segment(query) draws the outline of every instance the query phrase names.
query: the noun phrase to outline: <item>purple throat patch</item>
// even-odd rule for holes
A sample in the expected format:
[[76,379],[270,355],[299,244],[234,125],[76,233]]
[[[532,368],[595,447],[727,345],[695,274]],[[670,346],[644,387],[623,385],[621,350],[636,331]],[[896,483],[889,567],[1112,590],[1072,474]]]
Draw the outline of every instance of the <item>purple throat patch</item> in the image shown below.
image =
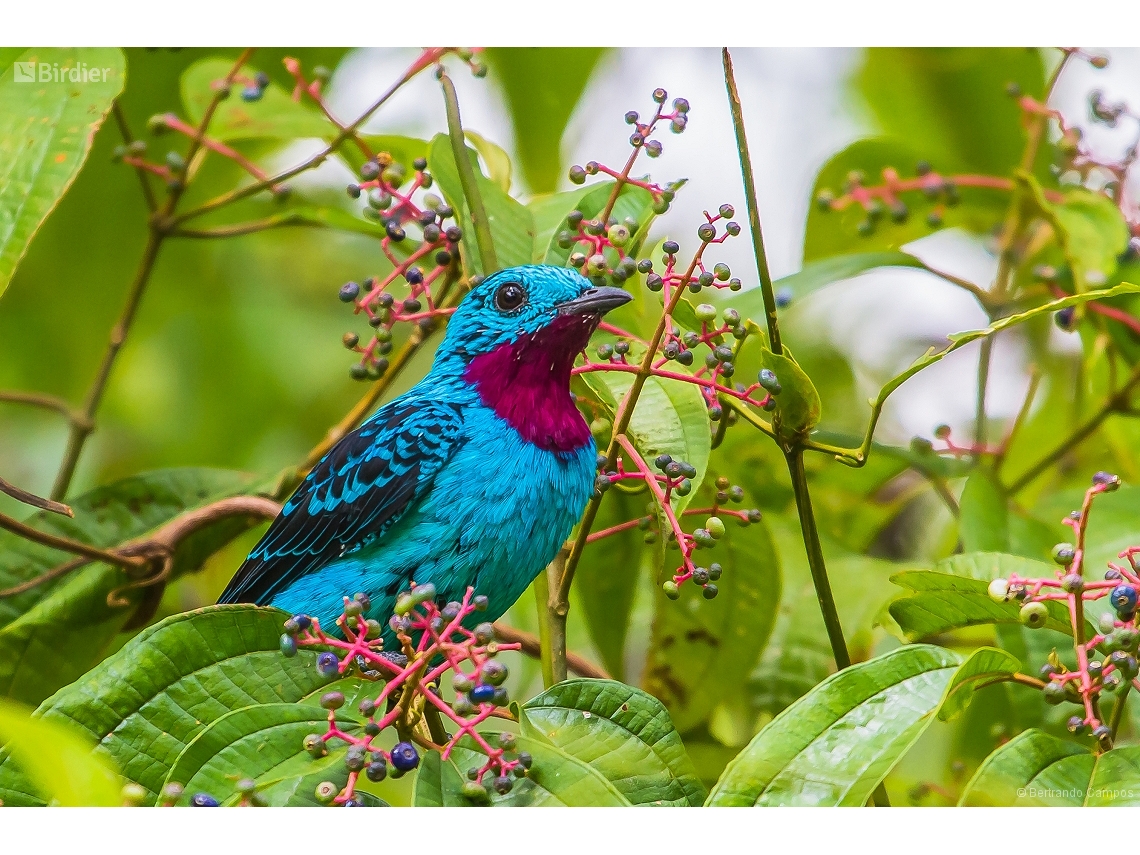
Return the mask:
[[589,428],[570,395],[571,370],[577,354],[583,350],[600,319],[597,315],[569,315],[558,318],[536,333],[521,336],[471,360],[464,373],[464,380],[475,387],[482,402],[519,432],[523,439],[544,450],[555,452],[575,451],[586,445],[590,438]]

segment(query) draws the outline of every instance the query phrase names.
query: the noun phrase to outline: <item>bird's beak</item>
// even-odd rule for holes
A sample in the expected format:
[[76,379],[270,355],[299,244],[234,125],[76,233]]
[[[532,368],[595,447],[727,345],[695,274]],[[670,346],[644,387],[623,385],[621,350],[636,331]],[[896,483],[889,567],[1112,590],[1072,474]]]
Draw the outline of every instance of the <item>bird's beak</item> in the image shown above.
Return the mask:
[[620,288],[601,286],[589,288],[578,297],[558,305],[558,312],[562,315],[585,314],[593,314],[599,316],[628,302],[633,297],[630,293]]

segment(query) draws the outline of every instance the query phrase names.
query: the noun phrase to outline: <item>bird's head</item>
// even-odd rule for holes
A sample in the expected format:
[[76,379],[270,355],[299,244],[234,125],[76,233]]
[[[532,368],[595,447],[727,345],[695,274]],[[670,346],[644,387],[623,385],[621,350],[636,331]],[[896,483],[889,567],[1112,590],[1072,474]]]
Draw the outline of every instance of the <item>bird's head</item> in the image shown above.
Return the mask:
[[463,381],[476,388],[482,401],[518,429],[529,441],[552,450],[568,450],[589,440],[588,431],[569,394],[570,371],[576,355],[586,347],[603,314],[631,300],[630,294],[619,288],[595,286],[573,269],[542,265],[511,267],[488,276],[465,297],[448,323],[446,338],[437,357],[436,370],[462,374]]
[[464,298],[449,322],[443,351],[462,356],[467,363],[504,345],[535,344],[551,350],[567,352],[571,358],[584,348],[603,314],[629,301],[630,295],[622,289],[595,286],[573,269],[544,265],[532,265],[506,269],[487,277]]

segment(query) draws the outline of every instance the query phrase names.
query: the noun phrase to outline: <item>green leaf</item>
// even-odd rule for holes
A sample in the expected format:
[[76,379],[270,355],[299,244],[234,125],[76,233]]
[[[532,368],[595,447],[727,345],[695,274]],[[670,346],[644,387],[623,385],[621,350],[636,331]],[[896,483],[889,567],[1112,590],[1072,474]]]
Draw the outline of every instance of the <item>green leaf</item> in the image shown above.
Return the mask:
[[[990,580],[1007,577],[1015,573],[1022,577],[1055,577],[1054,568],[1046,563],[1002,553],[971,553],[951,557],[939,563],[935,570],[908,570],[892,576],[892,581],[914,593],[890,604],[890,613],[910,639],[919,639],[966,626],[1001,623],[1019,623],[1020,603],[1014,600],[999,603],[990,598],[987,591]],[[1046,601],[1048,616],[1045,627],[1072,635],[1067,606],[1059,601]]]
[[4,292],[35,234],[71,185],[89,153],[95,135],[125,83],[125,57],[119,48],[45,48],[25,50],[14,62],[35,63],[34,74],[58,66],[57,72],[97,72],[99,80],[47,82],[27,82],[15,79],[16,65],[5,67],[0,75],[0,296]]
[[719,702],[739,692],[771,635],[780,598],[781,575],[776,549],[766,525],[762,521],[741,529],[733,525],[706,560],[703,552],[696,552],[696,561],[721,562],[724,576],[718,581],[719,595],[714,600],[704,600],[699,586],[690,582],[682,586],[680,600],[670,601],[658,586],[652,636],[643,682],[644,688],[665,703],[678,729],[683,733],[703,721]]
[[[1019,102],[1007,94],[1006,85],[1016,82],[1022,91],[1040,99],[1044,93],[1045,73],[1041,51],[1021,48],[874,48],[865,52],[863,65],[854,79],[881,131],[906,140],[942,173],[961,170],[991,174],[1008,174],[1020,161],[1026,138]],[[901,169],[914,167],[911,163],[893,164]]]
[[[620,679],[624,676],[624,652],[638,581],[642,571],[645,532],[633,527],[588,544],[584,550],[574,578],[575,591],[592,639],[608,672]],[[646,515],[646,505],[650,501],[648,489],[632,496],[616,489],[610,491],[601,505],[593,530],[597,532],[626,521]]]
[[1004,494],[992,473],[984,469],[976,469],[967,480],[960,501],[960,534],[963,550],[967,552],[1007,552],[1010,547],[1009,515]]
[[84,807],[116,806],[122,803],[121,791],[122,782],[112,763],[92,753],[93,742],[88,735],[62,722],[49,722],[32,716],[32,710],[10,701],[0,700],[0,743],[33,787],[34,793],[8,789],[6,780],[0,787],[0,805],[15,806],[48,802],[63,806]]
[[[805,263],[829,257],[890,251],[930,234],[935,230],[926,220],[928,202],[921,193],[907,194],[906,200],[911,212],[903,223],[895,223],[888,215],[879,219],[868,232],[859,225],[868,218],[861,204],[851,204],[842,210],[821,209],[814,201],[823,190],[841,196],[851,171],[862,172],[866,186],[882,185],[882,171],[889,166],[905,178],[913,177],[916,162],[928,158],[929,152],[911,143],[908,135],[899,134],[890,137],[876,137],[857,141],[833,156],[820,170],[812,189],[812,204],[807,217],[803,255]],[[960,227],[976,234],[986,233],[1002,218],[1011,194],[997,190],[959,187],[961,202],[953,207],[942,206],[942,228]]]
[[[333,741],[331,753],[316,761],[301,747],[306,734],[326,732],[328,713],[319,707],[287,703],[268,703],[239,708],[219,717],[197,735],[181,753],[167,775],[166,782],[183,784],[185,792],[179,804],[188,805],[194,793],[207,792],[224,804],[233,804],[241,799],[235,788],[237,781],[247,777],[257,782],[259,793],[269,806],[318,806],[314,792],[319,783],[328,779],[343,787],[347,781],[348,771],[344,764],[344,750],[335,750],[339,743]],[[350,733],[358,728],[352,720],[338,715],[338,727]]]
[[[867,662],[851,666],[824,681],[773,719],[727,767],[705,804],[715,806],[785,805],[790,806],[857,806],[865,804],[877,786],[928,727],[962,670],[976,679],[979,665],[967,660],[950,651],[928,644],[901,647]],[[996,652],[985,648],[979,653],[988,660]]]
[[[486,212],[498,262],[501,268],[530,264],[534,256],[535,225],[533,217],[528,209],[512,198],[496,183],[481,172],[476,152],[468,147],[467,152],[474,168],[475,178]],[[430,170],[447,201],[459,215],[463,233],[462,246],[464,262],[473,272],[482,273],[481,261],[476,248],[475,235],[464,195],[450,141],[446,134],[437,134],[430,143],[427,157]]]
[[[516,781],[510,793],[505,796],[490,792],[491,806],[561,806],[584,807],[625,806],[630,804],[616,787],[594,768],[547,741],[518,736],[516,740],[518,749],[530,753],[534,761],[528,777]],[[425,754],[417,771],[412,802],[414,806],[443,807],[465,807],[473,804],[460,793],[467,769],[484,765],[487,759],[467,736],[452,749],[446,761],[435,750]],[[480,733],[491,741],[498,736],[493,733]]]
[[[209,134],[212,138],[223,141],[263,138],[285,139],[306,138],[328,138],[338,130],[308,99],[295,103],[290,93],[272,81],[257,101],[245,101],[240,96],[242,89],[252,81],[257,72],[256,68],[244,66],[232,87],[231,95],[219,103],[210,124]],[[207,58],[198,61],[184,71],[180,82],[181,94],[188,122],[195,127],[200,123],[219,86],[233,68],[233,61],[221,58]]]
[[[851,278],[874,269],[894,267],[922,267],[922,262],[914,256],[898,251],[881,251],[854,253],[824,258],[806,263],[799,272],[778,279],[773,284],[775,292],[786,290],[795,302],[837,282]],[[759,321],[766,313],[760,288],[751,288],[735,293],[730,292],[721,302],[725,305],[736,309],[743,316]]]
[[[629,424],[628,436],[647,463],[662,454],[668,454],[675,459],[686,461],[696,469],[696,476],[691,479],[693,490],[688,496],[674,496],[673,503],[674,513],[681,514],[704,479],[711,450],[711,435],[707,408],[698,386],[692,383],[650,376],[642,388]],[[614,371],[592,371],[578,375],[606,410],[612,421],[621,401],[633,385],[633,373]],[[674,370],[683,371],[683,367],[677,365]]]
[[[210,607],[170,617],[143,632],[81,679],[61,689],[38,708],[36,716],[48,722],[67,721],[81,727],[100,744],[97,753],[114,760],[126,776],[156,795],[184,748],[211,723],[230,711],[257,704],[296,703],[329,682],[315,670],[316,652],[303,649],[291,660],[281,655],[278,647],[284,613],[277,610],[244,605]],[[0,788],[11,788],[15,771],[7,758],[0,760]]]
[[487,176],[500,187],[504,193],[509,193],[511,186],[511,174],[512,170],[510,158],[506,151],[501,147],[473,131],[465,130],[465,137],[476,150],[482,159],[487,168]]
[[[108,593],[130,582],[123,570],[102,563],[94,563],[0,601],[0,694],[34,704],[87,671],[101,656],[103,650],[131,618],[142,599],[142,591],[127,592],[129,607],[113,608],[107,604]],[[34,514],[28,523],[38,529],[101,547],[113,547],[146,534],[184,512],[241,491],[250,482],[247,475],[227,470],[188,468],[155,471],[127,478],[80,496],[71,502],[76,518],[70,519],[46,512]],[[0,588],[9,588],[35,578],[70,559],[71,555],[24,540],[8,532],[0,532]],[[174,556],[173,575],[177,576],[196,570],[204,560],[254,523],[248,518],[234,517],[218,521],[182,541]]]
[[1031,176],[1022,174],[1018,177],[1027,185],[1039,211],[1053,227],[1066,260],[1071,268],[1075,289],[1079,293],[1102,287],[1116,272],[1119,257],[1127,247],[1130,234],[1128,226],[1116,203],[1105,195],[1082,188],[1065,190],[1063,201],[1055,203],[1048,201],[1039,183]]
[[977,691],[988,681],[1005,674],[1012,674],[1019,671],[1021,663],[1017,657],[1003,650],[989,647],[982,647],[975,650],[963,665],[959,668],[947,690],[945,699],[939,711],[938,715],[941,720],[947,721],[958,715],[969,705]]
[[610,781],[632,805],[700,806],[707,795],[664,706],[655,698],[637,689],[613,680],[572,679],[556,685],[523,705],[520,712],[520,728],[523,736],[549,742],[590,765]]
[[1140,746],[1121,747],[1096,755],[1070,741],[1062,740],[1032,728],[1020,734],[993,752],[979,768],[962,793],[960,804],[967,806],[1140,806]]
[[[560,194],[543,202],[544,221],[555,210],[554,199],[568,206],[563,209],[561,218],[551,232],[543,259],[544,263],[560,266],[567,266],[569,257],[575,249],[558,247],[557,235],[564,230],[570,230],[564,217],[572,210],[580,210],[586,220],[599,217],[603,212],[615,185],[615,181],[603,181],[578,190]],[[643,188],[627,184],[622,189],[609,216],[621,221],[631,217],[639,226],[625,251],[633,256],[639,251],[650,226],[656,217],[652,210],[652,194]]]
[[818,392],[807,375],[791,357],[790,351],[780,354],[775,354],[765,346],[760,349],[763,366],[774,372],[782,387],[781,392],[775,396],[776,407],[773,413],[773,426],[778,437],[784,445],[789,445],[806,436],[819,422],[821,415],[821,404]]
[[522,48],[488,48],[484,53],[494,78],[502,87],[511,115],[516,143],[524,176],[530,189],[537,193],[552,192],[557,185],[561,168],[561,140],[567,124],[605,48],[591,47],[526,47]]

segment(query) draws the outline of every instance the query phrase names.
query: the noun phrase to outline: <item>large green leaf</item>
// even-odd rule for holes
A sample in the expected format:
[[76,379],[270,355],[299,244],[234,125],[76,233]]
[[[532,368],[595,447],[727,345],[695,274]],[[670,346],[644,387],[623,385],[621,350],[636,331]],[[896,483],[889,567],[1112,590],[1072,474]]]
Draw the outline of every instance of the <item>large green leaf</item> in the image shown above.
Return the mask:
[[[874,252],[861,252],[824,258],[806,263],[799,272],[777,279],[773,284],[775,291],[788,293],[793,300],[799,300],[836,282],[851,278],[874,269],[893,267],[922,267],[922,262],[914,256],[900,251],[878,251]],[[759,323],[766,313],[761,290],[757,287],[735,293],[731,292],[722,300],[723,304],[736,309],[742,316],[752,318]]]
[[[0,598],[0,694],[35,704],[61,686],[79,677],[98,660],[106,646],[130,619],[143,594],[138,591],[127,593],[130,606],[113,608],[106,603],[109,592],[130,582],[122,569],[97,562],[9,597]],[[146,534],[184,512],[241,490],[250,482],[247,475],[227,470],[189,468],[162,470],[129,477],[73,499],[74,520],[42,511],[28,521],[38,529],[101,547],[113,547]],[[8,532],[0,532],[0,588],[9,588],[35,578],[70,559],[71,555],[24,540]],[[221,519],[181,541],[176,552],[172,574],[188,573],[253,523],[246,517]]]
[[[618,789],[592,766],[546,741],[519,736],[516,740],[518,750],[530,753],[533,758],[533,765],[527,778],[517,780],[508,795],[490,794],[490,803],[494,806],[560,806],[583,807],[626,806],[630,804]],[[465,807],[474,804],[460,793],[468,768],[484,766],[487,757],[474,748],[472,740],[466,737],[451,750],[448,760],[433,750],[424,756],[416,774],[413,797],[413,806],[444,807]],[[482,733],[484,737],[493,739],[496,734]]]
[[63,806],[94,807],[121,804],[121,779],[111,762],[92,753],[93,742],[88,735],[61,722],[49,722],[31,716],[31,710],[11,701],[0,700],[0,742],[33,788],[33,792],[11,791],[0,783],[0,805],[13,806],[41,800]]
[[[932,204],[920,192],[904,194],[904,200],[911,210],[905,222],[896,223],[888,216],[881,217],[869,231],[859,225],[867,219],[867,214],[860,204],[852,203],[841,211],[822,209],[813,202],[807,218],[803,256],[804,263],[833,256],[890,251],[930,234],[936,227],[929,224],[926,217]],[[813,201],[824,190],[840,196],[851,172],[862,172],[866,186],[882,185],[882,171],[888,167],[894,168],[903,178],[913,178],[917,162],[929,156],[928,152],[912,144],[906,135],[859,140],[833,156],[820,170],[812,190]],[[960,188],[961,203],[942,209],[942,227],[962,227],[974,233],[985,233],[999,222],[1008,204],[1009,194],[990,189]]]
[[970,806],[1140,806],[1140,746],[1121,747],[1096,755],[1070,741],[1062,740],[1031,728],[1000,747],[987,758],[962,793],[960,804]]
[[928,645],[905,646],[832,675],[773,719],[727,767],[706,803],[713,806],[779,805],[856,806],[866,803],[873,791],[932,722],[960,668],[975,669],[954,652]]
[[521,732],[525,736],[549,742],[590,765],[604,776],[634,805],[699,806],[707,795],[664,706],[655,698],[637,689],[613,680],[572,679],[556,685],[523,705],[520,711]]
[[[220,103],[210,123],[209,136],[224,141],[260,138],[289,139],[309,137],[323,138],[337,132],[331,122],[307,99],[297,102],[278,84],[271,82],[257,101],[246,101],[239,96],[247,84],[239,79],[231,88],[231,95]],[[195,63],[185,70],[180,81],[182,99],[189,122],[195,126],[199,124],[217,91],[216,87],[222,83],[233,67],[233,61],[221,58],[206,58]],[[258,69],[244,66],[239,77],[251,82]]]
[[[890,604],[890,613],[910,639],[919,639],[967,626],[1001,623],[1019,623],[1020,603],[1015,600],[996,602],[988,594],[988,586],[991,580],[1016,574],[1024,578],[1055,578],[1054,568],[1047,563],[1008,554],[983,552],[957,555],[940,562],[934,570],[907,570],[894,575],[891,581],[910,590],[912,594]],[[1044,628],[1072,634],[1067,606],[1059,601],[1047,601],[1048,618]]]
[[[675,459],[686,461],[696,469],[696,476],[691,479],[693,490],[688,496],[674,496],[672,503],[676,513],[680,514],[697,491],[705,476],[711,449],[711,435],[706,404],[698,386],[691,383],[652,376],[646,379],[627,429],[629,438],[642,456],[651,465],[654,458],[662,454],[668,454]],[[613,419],[620,403],[633,384],[633,373],[614,371],[592,371],[579,375]]]
[[512,47],[487,49],[484,54],[495,78],[502,88],[510,111],[519,157],[528,186],[533,192],[548,193],[556,188],[561,168],[561,141],[566,126],[605,47]]
[[983,469],[973,471],[967,481],[960,499],[960,536],[964,552],[1007,552],[1010,546],[1009,515],[1004,494],[990,471]]
[[[344,762],[344,750],[334,750],[339,743],[332,741],[333,750],[321,760],[314,760],[302,747],[303,738],[310,733],[323,733],[327,728],[327,712],[318,707],[293,703],[267,703],[236,709],[217,718],[196,736],[181,753],[167,775],[167,782],[176,782],[185,786],[181,804],[188,804],[194,793],[207,792],[224,804],[239,801],[234,785],[243,777],[257,781],[259,794],[269,806],[317,806],[314,791],[319,782],[329,780],[343,787],[349,774]],[[338,727],[350,733],[358,727],[350,718],[338,715]]]
[[[703,600],[700,587],[690,582],[682,586],[680,600],[670,601],[658,587],[651,645],[643,681],[644,688],[664,702],[681,733],[700,723],[718,703],[738,693],[764,648],[773,629],[780,597],[781,576],[778,555],[766,524],[760,522],[743,529],[732,526],[707,560],[722,563],[723,577],[718,581],[719,595],[714,600]],[[699,550],[694,557],[698,564],[706,560]]]
[[[244,605],[211,607],[173,616],[149,628],[78,681],[61,689],[38,708],[36,715],[47,722],[64,721],[78,725],[99,742],[98,752],[113,759],[126,776],[156,795],[183,750],[207,725],[233,710],[257,704],[296,703],[328,682],[315,669],[316,652],[304,650],[287,660],[278,649],[283,613],[277,610]],[[0,788],[20,789],[18,775],[9,758],[0,761]]]
[[1037,49],[1011,48],[875,48],[865,52],[862,66],[854,80],[882,131],[908,141],[941,171],[962,170],[987,174],[1008,174],[1020,161],[1026,140],[1021,111],[1017,101],[1006,93],[1007,84],[1016,83],[1024,93],[1040,98],[1044,92],[1044,71],[1041,53]]
[[[474,170],[476,183],[487,214],[491,236],[500,268],[504,268],[531,263],[534,255],[535,226],[533,217],[528,209],[508,195],[499,184],[484,175],[479,166],[477,151],[468,148],[467,152]],[[462,247],[465,262],[473,272],[484,273],[470,216],[449,137],[445,134],[437,134],[430,143],[427,158],[431,172],[448,202],[459,215],[463,233]]]
[[[32,238],[74,180],[89,153],[94,136],[124,85],[125,57],[119,48],[41,48],[23,51],[0,75],[0,296],[4,292]],[[84,74],[87,79],[40,81],[38,75],[46,71],[59,75]]]

